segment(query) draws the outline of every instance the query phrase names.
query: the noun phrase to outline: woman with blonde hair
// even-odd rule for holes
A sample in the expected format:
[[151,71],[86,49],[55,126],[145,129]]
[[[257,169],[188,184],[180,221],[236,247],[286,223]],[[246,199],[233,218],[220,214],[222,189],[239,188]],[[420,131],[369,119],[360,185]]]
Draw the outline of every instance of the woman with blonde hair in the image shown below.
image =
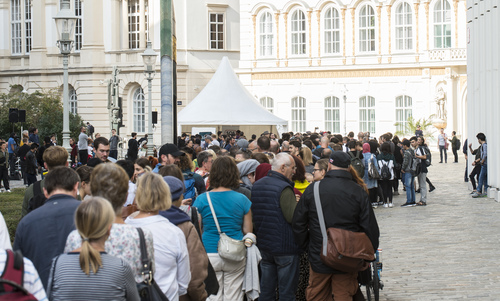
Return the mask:
[[105,243],[109,235],[112,224],[115,219],[114,211],[110,203],[101,197],[92,197],[80,204],[75,213],[75,223],[78,233],[82,239],[82,245],[71,252],[57,256],[52,263],[47,290],[49,299],[54,301],[59,300],[140,300],[137,290],[133,273],[128,263],[105,252]]
[[307,147],[302,147],[299,153],[299,156],[302,160],[304,164],[306,173],[310,173],[312,174],[314,169],[313,158],[312,150]]
[[171,206],[172,202],[170,189],[161,176],[155,173],[146,173],[138,179],[136,195],[135,201],[139,210],[128,217],[125,221],[129,225],[149,230],[153,234],[154,250],[155,257],[154,268],[155,271],[154,278],[157,284],[170,301],[174,301],[179,300],[179,296],[183,295],[187,293],[187,288],[191,278],[189,259],[185,236],[181,230],[167,219],[159,215],[159,211],[168,210]]

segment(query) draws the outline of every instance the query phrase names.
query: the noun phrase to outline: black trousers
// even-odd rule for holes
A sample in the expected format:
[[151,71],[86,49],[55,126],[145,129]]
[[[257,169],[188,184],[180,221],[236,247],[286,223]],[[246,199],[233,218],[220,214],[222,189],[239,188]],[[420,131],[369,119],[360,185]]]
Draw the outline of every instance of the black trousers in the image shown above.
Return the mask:
[[394,180],[381,180],[380,182],[383,193],[383,201],[385,204],[390,203],[392,203],[393,195],[393,190],[392,192],[393,185],[393,181],[399,181],[396,179]]
[[476,190],[477,186],[476,185],[476,178],[477,180],[479,179],[479,175],[481,171],[482,166],[478,164],[476,164],[473,169],[470,175],[469,174],[469,178],[473,187],[473,190]]
[[109,158],[110,157],[116,159],[118,159],[118,151],[116,150],[110,150]]
[[87,164],[88,154],[88,150],[84,149],[86,150],[79,150],[79,153],[80,161],[82,165],[86,165]]
[[453,148],[452,150],[454,157],[454,162],[458,162],[458,156],[457,149]]
[[3,180],[3,183],[5,190],[9,190],[10,189],[9,180],[8,170],[7,166],[0,166],[0,181]]

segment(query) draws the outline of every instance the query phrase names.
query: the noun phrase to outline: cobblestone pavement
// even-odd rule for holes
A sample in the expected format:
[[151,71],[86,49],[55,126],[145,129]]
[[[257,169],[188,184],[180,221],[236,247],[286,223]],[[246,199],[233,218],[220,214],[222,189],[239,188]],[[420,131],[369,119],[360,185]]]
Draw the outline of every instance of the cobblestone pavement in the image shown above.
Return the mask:
[[[428,177],[437,189],[428,195],[427,207],[399,207],[406,201],[406,196],[400,185],[400,195],[394,198],[394,208],[384,208],[380,206],[375,210],[381,233],[380,246],[383,250],[382,254],[383,268],[381,277],[385,286],[380,295],[380,300],[402,301],[407,300],[500,300],[500,268],[497,262],[500,251],[500,204],[493,199],[483,198],[473,199],[469,194],[468,183],[464,183],[464,175],[465,161],[462,154],[458,163],[452,163],[454,155],[448,152],[448,163],[439,164],[439,154],[433,152],[433,164],[429,169]],[[417,203],[421,194],[416,194]]]
[[[463,156],[459,157],[459,163],[452,163],[453,155],[449,152],[448,163],[439,164],[439,154],[433,151],[433,164],[429,169],[428,176],[437,189],[428,195],[428,205],[424,207],[399,207],[406,201],[406,196],[400,184],[400,195],[394,198],[394,208],[384,208],[380,206],[375,210],[381,233],[380,246],[383,250],[382,255],[383,266],[382,277],[385,287],[380,293],[380,301],[481,300],[500,300],[500,267],[497,262],[500,251],[500,204],[493,199],[484,198],[474,199],[469,195],[468,184],[463,181],[465,164]],[[22,181],[11,181],[11,187],[22,187]],[[416,194],[417,202],[421,194]]]

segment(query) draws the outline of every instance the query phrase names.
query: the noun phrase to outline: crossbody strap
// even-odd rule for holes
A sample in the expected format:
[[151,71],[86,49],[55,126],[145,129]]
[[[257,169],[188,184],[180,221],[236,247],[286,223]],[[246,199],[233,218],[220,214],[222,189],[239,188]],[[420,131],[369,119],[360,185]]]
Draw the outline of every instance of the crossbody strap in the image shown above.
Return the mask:
[[314,183],[314,198],[317,211],[318,215],[319,222],[323,240],[322,249],[322,253],[325,257],[327,253],[327,240],[326,227],[324,219],[324,217],[320,200],[319,187],[319,185],[320,181]]
[[209,193],[210,192],[206,192],[208,201],[211,210],[212,216],[213,214],[214,221],[216,225],[219,234],[220,236],[221,232],[219,224],[213,207]]
[[143,231],[141,228],[136,228],[138,232],[140,240],[141,258],[142,267],[142,271],[141,272],[143,277],[146,277],[145,282],[150,283],[152,279],[151,264],[151,262],[149,261],[147,252],[145,239]]

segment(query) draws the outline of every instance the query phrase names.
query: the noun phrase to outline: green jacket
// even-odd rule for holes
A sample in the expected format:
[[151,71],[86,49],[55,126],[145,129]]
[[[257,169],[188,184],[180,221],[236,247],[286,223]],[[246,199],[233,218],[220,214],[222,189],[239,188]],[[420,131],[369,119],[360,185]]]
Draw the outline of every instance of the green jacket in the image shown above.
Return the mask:
[[[26,189],[25,193],[22,206],[22,211],[21,218],[28,214],[28,209],[29,201],[34,195],[34,184],[32,184]],[[44,191],[43,190],[45,179],[44,179],[40,181],[42,182],[41,183],[40,187],[42,191]]]
[[1,151],[0,150],[0,161],[2,161],[1,158],[4,158],[5,156],[5,162],[1,163],[0,166],[6,167],[7,165],[8,167],[9,158],[9,154],[7,150],[6,149],[5,153]]

